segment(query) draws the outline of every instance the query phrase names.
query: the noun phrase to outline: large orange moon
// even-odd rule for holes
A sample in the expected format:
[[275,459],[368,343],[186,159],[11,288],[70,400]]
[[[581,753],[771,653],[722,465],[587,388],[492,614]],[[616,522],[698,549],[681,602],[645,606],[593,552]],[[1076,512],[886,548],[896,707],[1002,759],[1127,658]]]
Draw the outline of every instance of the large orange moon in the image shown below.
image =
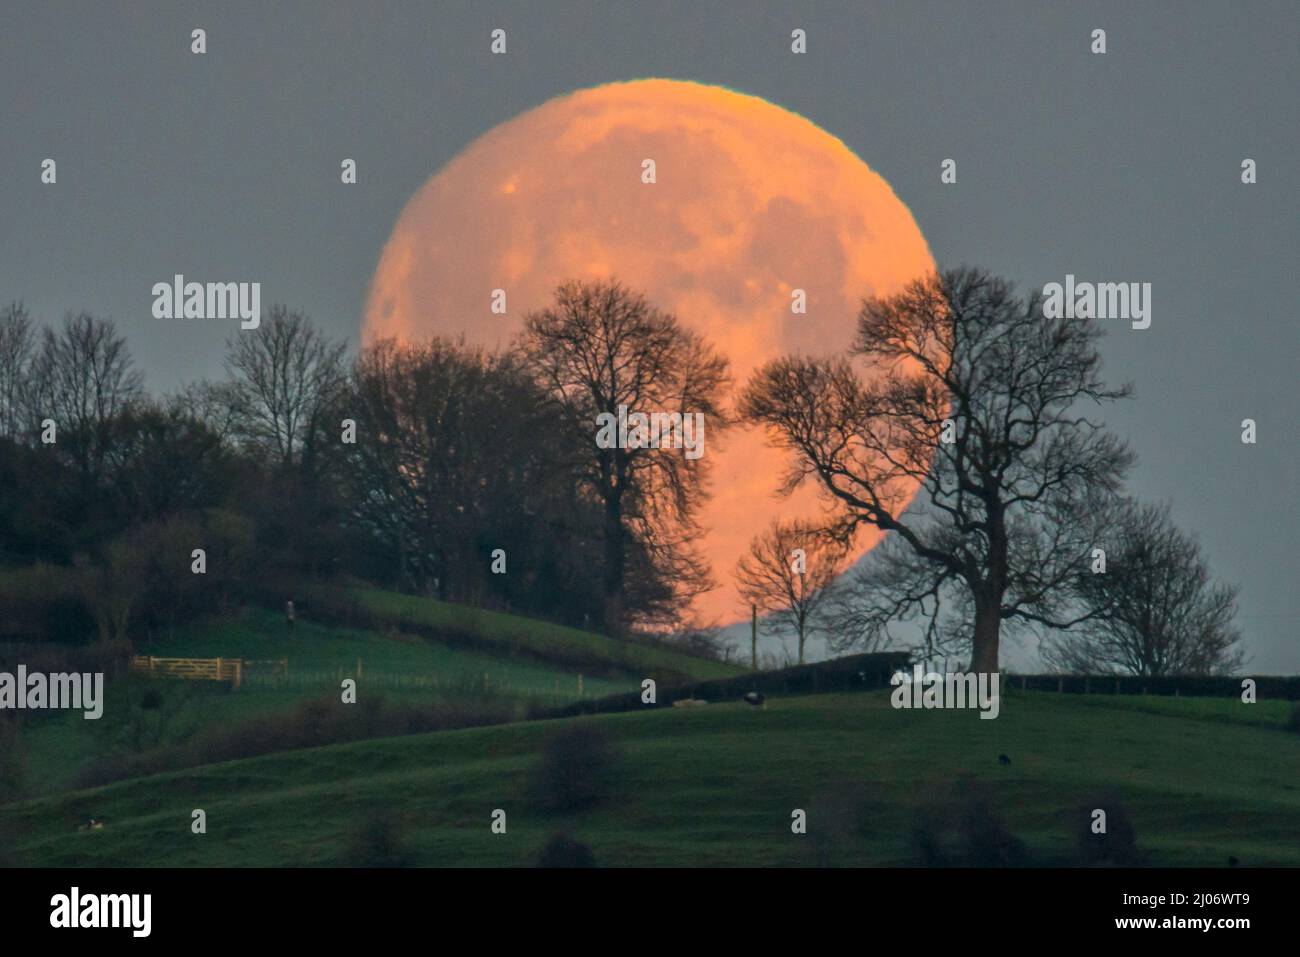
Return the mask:
[[[554,99],[488,131],[429,179],[409,200],[383,250],[368,294],[363,339],[418,340],[441,334],[491,348],[506,345],[521,328],[523,315],[550,304],[556,286],[567,280],[617,277],[713,343],[727,358],[738,390],[765,361],[792,352],[823,354],[848,347],[862,297],[891,294],[935,265],[912,215],[886,182],[833,135],[769,101],[719,87],[662,79],[607,84]],[[810,485],[783,500],[774,495],[787,461],[756,428],[736,431],[711,445],[706,422],[705,453],[712,463],[712,497],[701,513],[701,547],[721,585],[695,600],[700,621],[725,624],[747,616],[732,580],[734,563],[772,518],[818,518],[826,507]],[[506,315],[490,310],[496,288],[506,291]],[[864,534],[856,545],[859,556],[875,544],[879,534]],[[806,314],[791,311],[795,289],[806,294]],[[643,183],[644,160],[654,160],[655,183]]]

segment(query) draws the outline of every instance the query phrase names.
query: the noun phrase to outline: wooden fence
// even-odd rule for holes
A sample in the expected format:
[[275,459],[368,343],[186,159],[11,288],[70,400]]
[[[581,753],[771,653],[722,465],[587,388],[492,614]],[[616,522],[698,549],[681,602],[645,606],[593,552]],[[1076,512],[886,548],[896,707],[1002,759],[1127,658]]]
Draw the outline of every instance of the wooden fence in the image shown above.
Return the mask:
[[1173,676],[1020,674],[1002,673],[1001,687],[1021,690],[1093,695],[1097,694],[1208,697],[1236,697],[1243,692],[1243,681],[1248,678],[1254,682],[1258,694],[1262,697],[1286,700],[1300,700],[1300,676],[1253,675],[1225,676],[1205,676],[1185,675]]
[[215,658],[208,659],[143,656],[135,656],[132,660],[132,671],[158,677],[174,677],[193,680],[230,681],[235,689],[242,685],[244,665],[243,659]]
[[[345,667],[335,662],[297,660],[291,675],[288,659],[182,658],[135,656],[131,662],[131,671],[147,676],[230,682],[234,688],[295,690],[302,691],[336,686],[345,678],[361,680],[364,673],[367,688],[401,691],[430,690],[449,694],[494,695],[535,698],[554,705],[573,701],[571,675],[562,689],[560,677],[555,677],[553,689],[538,682],[520,684],[491,674],[463,669],[454,673],[424,674],[401,671],[363,669],[363,659],[357,658],[354,667]],[[576,697],[585,699],[584,676],[579,673],[576,677]]]
[[254,676],[268,676],[278,681],[286,678],[288,674],[288,661],[286,657],[279,659],[243,659],[242,664],[245,677]]

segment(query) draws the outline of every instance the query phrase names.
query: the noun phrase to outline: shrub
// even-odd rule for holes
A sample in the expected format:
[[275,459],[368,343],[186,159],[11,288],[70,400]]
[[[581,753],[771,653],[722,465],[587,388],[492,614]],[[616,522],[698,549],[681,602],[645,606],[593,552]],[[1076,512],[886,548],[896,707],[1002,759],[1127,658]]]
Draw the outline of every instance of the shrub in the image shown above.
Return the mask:
[[918,811],[917,820],[912,829],[912,837],[918,864],[929,867],[1017,867],[1029,864],[1028,853],[1025,844],[1013,834],[996,809],[992,798],[983,790],[966,782],[955,785],[950,795],[927,804]]
[[812,801],[808,810],[810,822],[816,822],[809,829],[809,840],[818,866],[839,866],[850,861],[856,848],[860,846],[873,806],[879,806],[880,798],[875,787],[853,781],[838,781],[831,784]]
[[596,866],[593,852],[589,846],[562,833],[557,833],[550,838],[540,851],[537,860],[537,866],[547,868],[587,868]]
[[959,820],[959,831],[964,854],[964,865],[975,867],[1015,867],[1025,865],[1027,856],[1025,844],[1010,831],[990,802],[982,796],[976,794],[966,803]]
[[554,811],[572,811],[588,806],[607,796],[617,753],[606,731],[593,722],[579,721],[552,732],[544,742],[540,759],[535,769],[532,783],[536,799],[544,808]]
[[353,830],[348,842],[347,864],[354,867],[377,868],[410,867],[414,856],[407,845],[395,816],[389,807],[376,807],[371,809]]
[[71,569],[61,566],[38,563],[31,566],[0,571],[0,639],[59,644],[80,644],[92,639],[97,635],[95,621],[81,598]]

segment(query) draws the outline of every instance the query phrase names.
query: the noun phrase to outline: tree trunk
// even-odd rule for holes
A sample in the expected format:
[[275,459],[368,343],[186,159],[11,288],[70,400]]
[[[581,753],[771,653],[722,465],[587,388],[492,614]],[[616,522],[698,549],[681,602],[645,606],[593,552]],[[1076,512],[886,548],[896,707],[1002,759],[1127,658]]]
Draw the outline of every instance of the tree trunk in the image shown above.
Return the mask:
[[623,590],[624,566],[623,528],[621,518],[621,504],[617,497],[609,497],[605,503],[604,554],[604,624],[606,633],[613,637],[622,637],[624,628]]
[[998,662],[1001,616],[1001,598],[986,594],[977,594],[975,601],[975,623],[972,644],[972,653],[969,671],[977,673],[993,673],[999,671]]
[[1002,601],[1008,577],[1008,563],[1009,545],[1005,523],[1005,509],[1001,502],[995,499],[987,503],[989,534],[988,575],[974,590],[975,606],[975,620],[970,671],[979,674],[991,674],[999,671],[999,647]]

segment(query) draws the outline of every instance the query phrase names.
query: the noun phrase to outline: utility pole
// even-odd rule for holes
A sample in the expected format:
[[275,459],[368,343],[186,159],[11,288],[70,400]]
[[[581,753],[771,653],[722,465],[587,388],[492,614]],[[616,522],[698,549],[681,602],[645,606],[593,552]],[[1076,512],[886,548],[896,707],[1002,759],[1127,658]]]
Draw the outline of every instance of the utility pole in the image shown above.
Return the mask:
[[754,671],[758,671],[757,646],[757,612],[756,605],[751,604],[751,666]]

